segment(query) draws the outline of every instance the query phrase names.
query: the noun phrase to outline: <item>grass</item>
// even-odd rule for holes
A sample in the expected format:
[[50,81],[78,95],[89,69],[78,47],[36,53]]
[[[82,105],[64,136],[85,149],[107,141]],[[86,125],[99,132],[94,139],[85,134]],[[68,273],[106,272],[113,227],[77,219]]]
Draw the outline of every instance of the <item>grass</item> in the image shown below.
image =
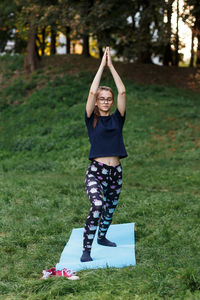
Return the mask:
[[[120,269],[109,268],[79,272],[80,281],[72,282],[64,278],[50,278],[45,281],[39,279],[42,270],[55,266],[73,228],[83,227],[89,208],[89,203],[84,188],[84,178],[88,163],[89,143],[84,121],[84,111],[88,90],[94,73],[81,72],[74,75],[63,75],[47,73],[45,69],[41,69],[27,79],[21,75],[12,80],[9,87],[5,85],[0,94],[1,111],[0,116],[0,205],[1,209],[0,230],[0,248],[1,262],[0,285],[0,300],[22,299],[37,300],[51,299],[200,299],[200,277],[199,264],[200,240],[199,219],[200,215],[199,192],[200,171],[199,167],[200,147],[200,135],[199,118],[200,108],[199,95],[194,92],[163,86],[135,84],[124,79],[127,90],[127,114],[124,129],[124,140],[129,157],[121,161],[123,168],[123,187],[118,207],[115,213],[113,223],[135,222],[137,227],[136,236],[136,254],[137,266]],[[114,86],[109,75],[105,73],[101,83]]]

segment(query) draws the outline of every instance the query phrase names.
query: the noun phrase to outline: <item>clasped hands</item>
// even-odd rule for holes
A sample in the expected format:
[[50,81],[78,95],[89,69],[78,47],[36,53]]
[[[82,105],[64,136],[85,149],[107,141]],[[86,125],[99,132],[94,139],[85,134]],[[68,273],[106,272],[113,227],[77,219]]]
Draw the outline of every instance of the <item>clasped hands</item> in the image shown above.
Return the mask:
[[110,53],[110,48],[108,47],[106,47],[104,54],[102,58],[101,64],[103,68],[104,67],[107,65],[109,68],[112,66],[112,61]]

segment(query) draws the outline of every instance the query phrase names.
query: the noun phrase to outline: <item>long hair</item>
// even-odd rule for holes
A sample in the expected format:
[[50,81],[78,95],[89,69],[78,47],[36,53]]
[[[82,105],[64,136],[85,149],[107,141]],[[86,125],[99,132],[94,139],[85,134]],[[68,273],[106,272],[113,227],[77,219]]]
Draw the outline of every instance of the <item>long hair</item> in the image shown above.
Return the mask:
[[[102,90],[110,91],[112,95],[112,97],[114,102],[114,94],[111,88],[106,86],[99,86],[97,90],[96,96],[96,100],[98,98],[99,94]],[[100,115],[100,113],[97,105],[95,105],[94,112],[94,117],[93,128],[95,128],[97,124],[98,120],[98,118]]]

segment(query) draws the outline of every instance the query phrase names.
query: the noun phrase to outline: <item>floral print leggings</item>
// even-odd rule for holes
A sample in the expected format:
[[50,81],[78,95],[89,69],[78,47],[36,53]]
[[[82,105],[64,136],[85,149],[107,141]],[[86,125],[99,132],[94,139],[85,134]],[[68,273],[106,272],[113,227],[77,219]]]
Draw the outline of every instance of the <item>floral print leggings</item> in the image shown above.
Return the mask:
[[107,165],[97,161],[93,160],[88,169],[86,173],[85,182],[85,188],[90,201],[91,205],[90,211],[85,223],[83,239],[83,251],[90,251],[91,249],[95,234],[99,222],[98,238],[105,237],[108,229],[112,221],[112,217],[115,209],[117,205],[122,186],[122,168],[121,164],[115,167]]

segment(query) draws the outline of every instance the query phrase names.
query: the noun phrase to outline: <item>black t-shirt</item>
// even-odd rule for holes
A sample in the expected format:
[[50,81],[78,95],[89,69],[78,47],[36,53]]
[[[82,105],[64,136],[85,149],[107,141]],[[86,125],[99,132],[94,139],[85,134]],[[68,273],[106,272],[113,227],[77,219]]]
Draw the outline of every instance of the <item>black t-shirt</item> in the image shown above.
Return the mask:
[[122,129],[124,124],[126,112],[122,118],[118,108],[114,113],[108,116],[98,116],[98,120],[97,124],[95,128],[93,128],[94,114],[94,110],[89,119],[85,109],[85,120],[87,128],[91,146],[89,154],[89,159],[91,160],[96,157],[117,156],[123,158],[128,156],[124,145],[122,133]]

